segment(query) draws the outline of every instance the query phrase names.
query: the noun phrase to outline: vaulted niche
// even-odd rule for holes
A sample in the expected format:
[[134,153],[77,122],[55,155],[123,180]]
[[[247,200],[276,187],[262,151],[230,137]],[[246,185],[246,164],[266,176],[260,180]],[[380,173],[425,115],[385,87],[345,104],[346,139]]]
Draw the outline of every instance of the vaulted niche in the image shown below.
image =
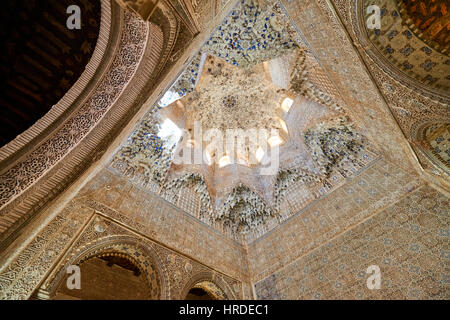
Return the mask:
[[74,273],[66,275],[65,279],[61,283],[53,299],[58,300],[138,300],[159,299],[159,288],[153,288],[153,284],[151,280],[158,278],[156,274],[147,275],[145,271],[130,257],[122,253],[113,252],[109,252],[86,259],[78,265],[80,269],[80,289],[67,284],[75,284],[71,277]]

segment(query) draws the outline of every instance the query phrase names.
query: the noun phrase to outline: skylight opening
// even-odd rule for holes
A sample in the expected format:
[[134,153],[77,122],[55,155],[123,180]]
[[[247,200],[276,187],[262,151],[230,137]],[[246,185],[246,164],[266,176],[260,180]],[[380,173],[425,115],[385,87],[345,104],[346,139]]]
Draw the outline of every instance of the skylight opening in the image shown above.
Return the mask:
[[261,162],[263,158],[265,153],[263,149],[264,148],[258,147],[258,149],[256,151],[255,155],[258,162]]
[[210,166],[212,163],[212,158],[210,152],[207,150],[205,150],[204,154],[204,158],[208,166]]
[[279,118],[279,121],[282,128],[285,133],[287,134],[288,132],[287,124],[286,123],[283,119]]
[[182,135],[182,130],[173,122],[169,119],[166,119],[162,124],[158,134],[159,137],[168,141],[168,143],[173,145],[177,143],[181,137]]

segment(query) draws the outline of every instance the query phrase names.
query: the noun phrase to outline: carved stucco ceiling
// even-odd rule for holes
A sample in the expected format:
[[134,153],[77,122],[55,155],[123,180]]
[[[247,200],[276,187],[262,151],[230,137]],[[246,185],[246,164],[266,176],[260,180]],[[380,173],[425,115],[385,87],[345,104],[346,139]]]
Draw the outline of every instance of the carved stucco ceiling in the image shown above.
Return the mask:
[[[113,160],[111,167],[146,186],[174,204],[182,207],[198,218],[237,239],[249,234],[253,236],[277,224],[299,209],[301,204],[325,194],[335,188],[347,178],[370,163],[377,157],[377,153],[344,112],[339,104],[312,84],[306,66],[306,52],[301,42],[292,37],[289,19],[283,15],[276,4],[262,8],[254,1],[242,1],[231,13],[224,23],[218,28],[183,73],[157,105],[150,111]],[[262,162],[247,164],[237,160],[221,167],[218,162],[208,163],[203,155],[201,163],[174,161],[180,150],[195,149],[204,145],[192,145],[192,125],[195,120],[201,121],[203,128],[227,129],[272,128],[283,130],[280,119],[286,124],[287,132],[281,135],[283,142],[279,147],[279,169],[270,174],[261,174]],[[261,23],[252,21],[258,28],[251,31],[255,38],[250,37],[246,45],[214,46],[218,51],[210,49],[215,34],[224,30],[247,28],[246,20],[249,12],[252,20],[261,18]],[[160,135],[162,125],[168,118],[179,128],[188,130],[181,140],[174,141]],[[285,98],[292,99],[292,106],[287,111],[280,108]],[[262,36],[268,30],[274,33],[273,40],[265,43]],[[248,34],[236,32],[233,42],[237,42]],[[245,51],[255,51],[254,55],[246,55]],[[230,20],[234,13],[239,12],[238,17]],[[272,152],[269,147],[267,154]]]
[[[368,39],[376,49],[376,57],[381,60],[388,73],[395,72],[411,83],[418,83],[421,87],[426,88],[435,93],[448,97],[450,85],[450,59],[445,48],[448,44],[448,38],[442,37],[438,33],[431,35],[432,30],[422,24],[420,19],[440,20],[444,24],[444,19],[448,19],[448,14],[445,6],[443,9],[441,2],[435,1],[414,1],[406,5],[402,0],[363,0],[361,8],[361,26],[367,34]],[[367,28],[366,22],[373,13],[367,13],[367,8],[372,5],[377,5],[381,10],[381,29],[376,29]],[[448,34],[446,22],[442,32]],[[437,40],[443,46],[435,45]],[[416,24],[422,29],[420,32]]]
[[[307,101],[276,85],[270,76],[269,67],[274,61],[269,61],[266,65],[262,63],[244,68],[233,66],[217,58],[208,55],[202,69],[201,76],[193,92],[166,107],[161,113],[163,118],[168,118],[178,124],[185,122],[190,137],[180,141],[175,153],[192,148],[205,148],[205,145],[186,146],[193,140],[200,141],[195,135],[194,122],[200,123],[204,132],[209,129],[217,129],[222,132],[224,139],[223,152],[226,153],[225,146],[228,141],[227,136],[227,129],[241,129],[237,136],[247,134],[249,129],[264,130],[270,135],[271,129],[277,130],[283,139],[280,151],[279,162],[286,167],[301,165],[312,174],[318,174],[319,171],[301,138],[301,131],[304,127],[301,117],[310,120],[332,115],[331,111],[319,105],[312,106]],[[223,205],[224,197],[240,184],[244,184],[253,190],[269,205],[273,205],[275,175],[260,175],[262,165],[250,159],[261,141],[247,141],[248,154],[231,154],[231,163],[223,168],[218,165],[219,155],[213,158],[214,165],[194,164],[171,164],[168,180],[181,176],[187,172],[201,173],[216,209]],[[284,112],[280,106],[286,97],[294,98],[292,112]],[[286,124],[288,135],[281,127],[281,120]],[[294,50],[292,54],[301,54]],[[300,110],[306,111],[304,116]]]

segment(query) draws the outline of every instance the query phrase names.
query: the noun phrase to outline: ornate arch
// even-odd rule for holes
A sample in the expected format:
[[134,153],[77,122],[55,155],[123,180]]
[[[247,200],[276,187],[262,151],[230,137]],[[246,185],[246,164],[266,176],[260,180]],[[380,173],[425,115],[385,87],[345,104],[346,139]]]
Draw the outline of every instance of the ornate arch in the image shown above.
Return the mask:
[[73,265],[77,265],[93,257],[109,253],[115,253],[124,255],[134,263],[146,277],[147,283],[152,290],[151,295],[152,299],[163,299],[165,300],[170,298],[170,286],[166,269],[157,253],[150,245],[146,245],[141,239],[129,236],[109,236],[91,242],[74,251],[67,254],[65,259],[55,268],[56,272],[51,275],[45,282],[41,288],[48,292],[49,297],[55,296],[57,290],[62,283],[68,266]]
[[212,284],[220,290],[223,294],[223,298],[229,300],[236,300],[236,296],[233,291],[229,286],[222,278],[221,276],[213,272],[201,272],[192,276],[189,281],[185,285],[183,289],[182,289],[178,298],[180,300],[185,299],[190,289],[203,282],[208,282]]
[[201,289],[211,295],[216,300],[226,300],[227,298],[224,292],[214,283],[210,281],[204,281],[197,283],[191,288],[193,289],[197,289],[195,288]]

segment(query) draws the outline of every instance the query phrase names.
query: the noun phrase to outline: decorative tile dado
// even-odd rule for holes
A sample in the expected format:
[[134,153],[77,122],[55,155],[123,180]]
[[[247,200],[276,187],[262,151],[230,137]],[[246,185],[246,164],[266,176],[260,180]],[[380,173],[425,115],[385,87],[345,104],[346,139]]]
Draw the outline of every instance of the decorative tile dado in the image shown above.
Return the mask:
[[201,50],[221,58],[232,65],[244,67],[257,64],[274,58],[284,54],[293,48],[299,46],[296,42],[298,37],[276,1],[269,1],[239,0],[228,16],[206,42],[205,47]]

